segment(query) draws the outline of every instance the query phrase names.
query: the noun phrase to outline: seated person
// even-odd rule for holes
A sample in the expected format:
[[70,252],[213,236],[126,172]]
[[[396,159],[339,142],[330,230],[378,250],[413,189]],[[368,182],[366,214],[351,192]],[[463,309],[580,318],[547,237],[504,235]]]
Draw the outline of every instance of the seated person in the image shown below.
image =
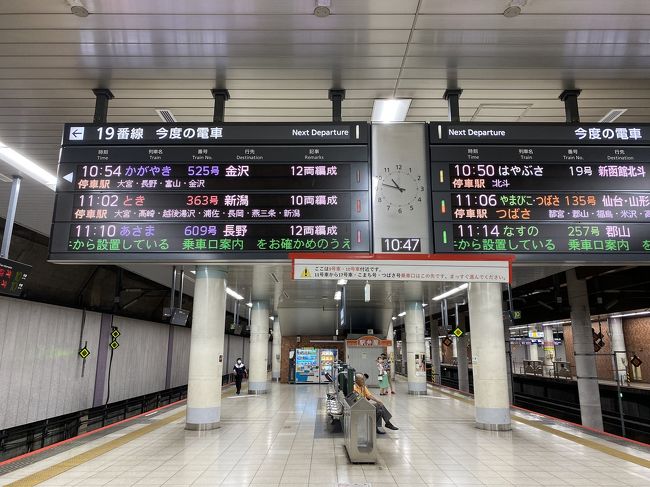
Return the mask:
[[378,399],[370,392],[365,384],[365,379],[364,374],[356,374],[355,379],[354,392],[355,392],[369,401],[376,407],[376,426],[378,434],[386,434],[382,427],[382,418],[385,423],[386,428],[393,430],[398,430],[399,428],[393,425],[390,421],[392,415],[385,407],[382,402]]

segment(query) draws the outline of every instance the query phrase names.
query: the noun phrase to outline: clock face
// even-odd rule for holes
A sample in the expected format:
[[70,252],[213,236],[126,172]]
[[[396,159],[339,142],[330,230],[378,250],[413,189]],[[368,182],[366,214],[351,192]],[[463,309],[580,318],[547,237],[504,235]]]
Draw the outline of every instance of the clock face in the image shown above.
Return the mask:
[[377,192],[377,204],[379,208],[393,215],[409,214],[419,207],[426,201],[425,194],[425,178],[418,172],[411,167],[400,163],[384,167],[383,172],[377,176],[378,183]]

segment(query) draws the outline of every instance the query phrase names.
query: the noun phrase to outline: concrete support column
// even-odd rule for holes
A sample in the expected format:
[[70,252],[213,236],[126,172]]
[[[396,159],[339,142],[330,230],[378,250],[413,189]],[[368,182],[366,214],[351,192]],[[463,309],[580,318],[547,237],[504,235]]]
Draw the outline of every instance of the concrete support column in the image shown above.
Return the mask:
[[407,348],[408,393],[416,395],[425,395],[427,390],[426,388],[425,349],[425,328],[424,315],[421,301],[411,301],[406,303],[405,330],[406,334]]
[[544,368],[547,375],[552,377],[554,372],[553,362],[554,362],[556,356],[555,349],[555,343],[553,335],[554,331],[553,325],[543,325],[544,340],[543,344],[544,352]]
[[571,313],[573,341],[582,425],[599,430],[603,430],[603,423],[596,363],[593,341],[587,285],[586,281],[577,279],[575,269],[566,272],[567,289]]
[[470,318],[472,324],[471,341],[473,360],[473,377],[475,404],[475,424],[477,428],[491,430],[511,430],[511,425],[504,329],[502,310],[502,300],[501,285],[497,283],[470,283],[468,291],[468,299]]
[[457,365],[459,388],[460,391],[469,393],[469,377],[468,368],[467,347],[466,322],[466,315],[461,316],[463,317],[457,316],[457,327],[461,329],[464,333],[456,340],[457,348]]
[[252,308],[251,315],[250,348],[248,390],[249,394],[266,394],[268,389],[267,377],[268,363],[269,320],[270,318],[268,306],[265,302],[255,301]]
[[[528,360],[533,361],[539,361],[539,353],[538,344],[532,343],[527,346],[528,350]],[[532,331],[535,335],[538,330],[535,324],[529,330],[529,338],[532,340],[536,340],[537,338],[530,336]]]
[[273,381],[280,381],[281,359],[281,331],[279,318],[280,317],[276,316],[273,323],[273,334],[272,355],[272,377]]
[[618,375],[618,380],[620,384],[625,384],[627,381],[627,363],[626,346],[625,342],[622,322],[622,318],[607,318],[610,332],[612,351],[615,355],[615,364],[616,364],[614,372],[615,376]]
[[441,384],[441,352],[440,347],[441,347],[439,335],[439,325],[438,320],[431,320],[431,352],[432,366],[433,382],[437,384]]
[[220,415],[226,304],[226,269],[218,267],[201,265],[196,268],[193,315],[191,332],[186,417],[186,430],[207,430],[219,427]]

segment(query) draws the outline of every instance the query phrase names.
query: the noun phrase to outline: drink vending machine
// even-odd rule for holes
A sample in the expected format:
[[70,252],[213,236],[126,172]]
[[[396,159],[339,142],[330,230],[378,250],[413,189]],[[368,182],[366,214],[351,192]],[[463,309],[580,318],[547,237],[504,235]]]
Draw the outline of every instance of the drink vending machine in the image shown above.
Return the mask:
[[295,350],[295,383],[324,383],[329,382],[325,377],[326,373],[332,374],[334,364],[337,359],[337,349],[331,349],[301,348]]

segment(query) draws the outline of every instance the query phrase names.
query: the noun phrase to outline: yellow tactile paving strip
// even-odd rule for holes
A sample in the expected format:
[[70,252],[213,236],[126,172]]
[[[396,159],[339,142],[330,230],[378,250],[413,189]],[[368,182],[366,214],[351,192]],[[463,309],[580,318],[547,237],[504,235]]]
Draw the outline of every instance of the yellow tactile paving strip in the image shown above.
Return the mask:
[[[184,410],[155,422],[95,448],[28,476],[20,480],[5,485],[5,487],[28,487],[37,485],[113,450],[123,445],[184,417],[186,412]],[[645,467],[650,469],[650,461],[602,444],[598,442],[577,436],[512,414],[513,421],[538,429],[625,461]],[[472,404],[473,400],[437,389],[436,392],[466,403]],[[233,394],[225,394],[225,396]]]
[[648,468],[650,468],[650,461],[621,451],[617,449],[610,447],[589,439],[579,437],[563,431],[558,430],[548,426],[513,415],[512,418],[513,420],[541,430],[588,447],[617,458]]
[[8,484],[4,487],[25,487],[34,486],[53,478],[71,469],[83,464],[147,434],[184,417],[186,412],[184,410],[167,417],[159,420],[153,423],[96,447],[81,454],[77,455],[50,467]]
[[[574,442],[586,447],[593,449],[625,461],[627,461],[650,469],[650,461],[643,458],[632,455],[611,447],[607,446],[595,441],[577,436],[534,421],[531,421],[516,415],[511,415],[512,420]],[[468,398],[460,397],[456,394],[446,392],[436,388],[436,392],[466,403],[473,404],[474,401]]]
[[[5,485],[4,487],[27,487],[34,486],[53,478],[71,469],[83,464],[115,449],[123,445],[184,417],[186,412],[183,410],[130,433],[78,455],[52,466],[30,475],[24,478]],[[234,389],[231,385],[228,392],[222,394],[222,398],[228,397],[234,395]]]

